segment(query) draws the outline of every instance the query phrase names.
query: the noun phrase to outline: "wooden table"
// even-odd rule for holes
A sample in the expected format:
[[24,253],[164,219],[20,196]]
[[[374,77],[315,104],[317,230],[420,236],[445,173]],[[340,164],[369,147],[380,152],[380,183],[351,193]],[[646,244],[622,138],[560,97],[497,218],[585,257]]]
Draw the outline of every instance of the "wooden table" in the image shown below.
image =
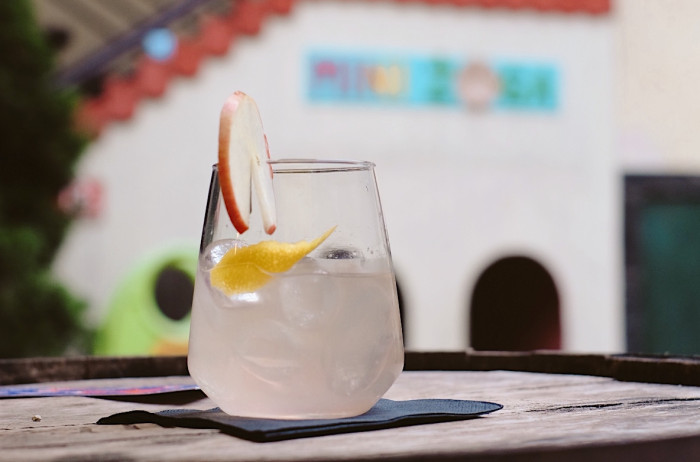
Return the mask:
[[[153,411],[175,407],[203,409],[215,406],[206,398],[183,404],[141,403],[81,397],[19,398],[0,400],[0,461],[120,461],[143,460],[153,461],[342,460],[432,460],[539,461],[700,460],[700,369],[700,358],[645,358],[543,353],[406,353],[406,370],[385,396],[392,399],[447,398],[493,401],[503,404],[504,409],[478,419],[267,443],[255,443],[228,436],[215,430],[163,428],[153,424],[121,425],[95,425],[98,418],[135,408]],[[0,361],[0,384],[83,378],[104,381],[126,381],[137,384],[188,380],[184,358],[61,358]],[[663,384],[629,381],[629,377],[648,382],[672,382]],[[152,377],[110,378],[130,375]]]

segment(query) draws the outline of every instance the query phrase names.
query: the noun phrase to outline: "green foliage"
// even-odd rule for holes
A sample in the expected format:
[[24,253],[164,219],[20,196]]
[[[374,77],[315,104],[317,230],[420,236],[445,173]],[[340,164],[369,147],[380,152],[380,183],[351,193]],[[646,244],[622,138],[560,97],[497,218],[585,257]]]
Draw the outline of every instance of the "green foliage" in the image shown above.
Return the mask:
[[86,142],[72,129],[72,118],[75,96],[57,89],[52,82],[52,51],[34,20],[33,13],[27,0],[0,1],[0,124],[0,260],[0,357],[62,354],[71,344],[80,343],[86,333],[80,319],[83,305],[51,277],[50,265],[70,223],[70,219],[56,206],[58,192],[71,181],[75,164]]

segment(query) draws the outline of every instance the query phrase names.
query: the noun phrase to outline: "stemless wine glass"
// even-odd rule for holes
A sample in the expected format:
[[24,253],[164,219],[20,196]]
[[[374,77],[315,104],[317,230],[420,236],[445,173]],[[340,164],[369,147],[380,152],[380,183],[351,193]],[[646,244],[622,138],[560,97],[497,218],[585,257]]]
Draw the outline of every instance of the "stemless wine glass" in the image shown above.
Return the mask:
[[[270,160],[277,212],[277,229],[272,236],[265,234],[257,205],[253,202],[249,230],[240,235],[231,224],[220,191],[216,165],[213,172],[202,237],[191,319],[188,365],[190,373],[202,390],[227,414],[242,416],[287,419],[347,417],[364,413],[372,407],[394,382],[403,368],[403,343],[394,272],[372,162],[300,160]],[[210,285],[209,272],[229,248],[271,240],[283,242],[310,241],[334,226],[334,230],[321,245],[284,273],[275,273],[266,284],[254,291],[227,296]]]

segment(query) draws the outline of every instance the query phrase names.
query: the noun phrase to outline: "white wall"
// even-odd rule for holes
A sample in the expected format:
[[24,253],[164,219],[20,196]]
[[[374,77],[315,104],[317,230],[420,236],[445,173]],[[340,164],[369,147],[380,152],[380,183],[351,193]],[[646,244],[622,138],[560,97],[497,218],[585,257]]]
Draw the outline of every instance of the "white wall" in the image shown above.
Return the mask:
[[621,160],[626,171],[666,173],[700,173],[700,93],[697,88],[700,75],[700,28],[697,23],[700,16],[700,2],[693,0],[616,0],[617,15],[620,19],[617,31],[618,80],[618,114]]
[[[111,125],[91,147],[80,167],[80,175],[100,178],[106,187],[106,204],[101,218],[76,224],[57,262],[56,271],[94,304],[94,319],[99,318],[116,283],[138,257],[152,249],[183,241],[198,245],[211,164],[215,162],[219,110],[226,95],[239,88],[258,100],[273,157],[353,158],[375,161],[393,254],[408,309],[408,347],[419,349],[459,349],[467,347],[467,309],[470,292],[480,272],[497,258],[514,253],[532,255],[551,272],[561,293],[565,347],[573,351],[612,351],[624,348],[621,292],[620,179],[614,147],[614,16],[592,16],[372,2],[299,2],[290,16],[268,19],[260,36],[238,39],[227,58],[205,62],[195,80],[175,80],[164,98],[142,104],[130,122]],[[303,88],[304,56],[310,47],[387,51],[555,62],[561,70],[563,92],[560,109],[552,114],[501,112],[475,114],[455,109],[313,106],[306,101]]]

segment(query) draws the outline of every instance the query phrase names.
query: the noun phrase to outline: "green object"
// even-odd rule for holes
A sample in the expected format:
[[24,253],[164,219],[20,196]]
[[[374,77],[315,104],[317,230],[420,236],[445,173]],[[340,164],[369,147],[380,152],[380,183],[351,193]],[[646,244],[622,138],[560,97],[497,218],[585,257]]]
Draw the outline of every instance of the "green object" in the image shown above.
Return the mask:
[[89,334],[82,322],[84,303],[72,296],[50,273],[50,265],[72,218],[56,206],[57,194],[72,181],[74,166],[87,141],[73,131],[73,111],[76,95],[57,89],[52,81],[53,61],[52,52],[36,23],[29,3],[25,0],[0,1],[0,139],[3,145],[0,160],[0,357],[12,357],[57,355],[68,351],[79,353],[87,346]]
[[139,355],[186,354],[194,279],[196,273],[198,253],[196,247],[185,246],[156,251],[143,257],[127,275],[118,288],[109,306],[107,315],[95,338],[94,353],[100,355]]
[[692,354],[700,354],[700,204],[674,204],[672,205],[649,205],[642,210],[641,219],[641,267],[642,271],[640,285],[641,292],[640,303],[645,327],[641,337],[642,351],[651,353]]

